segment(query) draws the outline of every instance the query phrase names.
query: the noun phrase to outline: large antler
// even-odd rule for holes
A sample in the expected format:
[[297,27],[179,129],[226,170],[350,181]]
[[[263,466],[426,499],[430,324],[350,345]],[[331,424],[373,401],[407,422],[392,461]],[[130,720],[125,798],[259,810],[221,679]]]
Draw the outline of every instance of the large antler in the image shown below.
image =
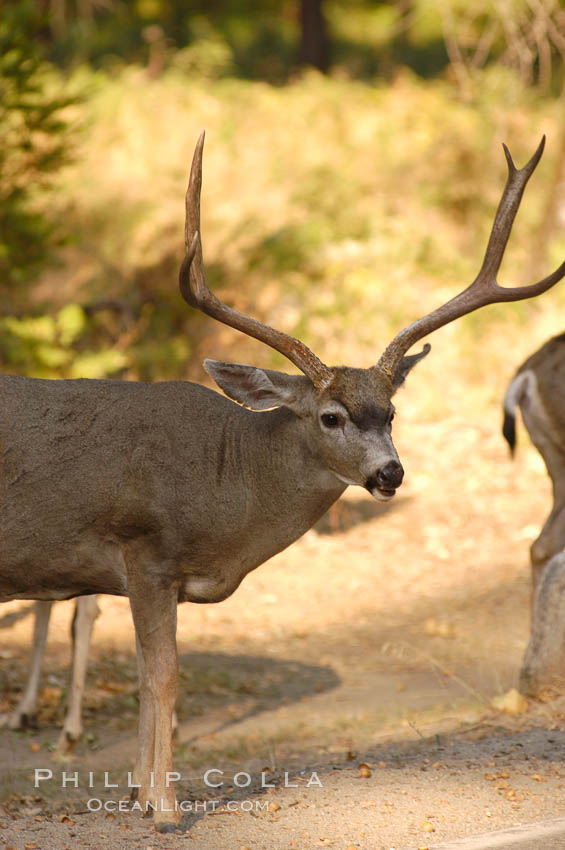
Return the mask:
[[545,143],[545,135],[534,155],[522,169],[516,169],[508,148],[503,145],[508,167],[508,179],[495,218],[482,266],[476,279],[471,285],[447,302],[426,316],[417,320],[400,332],[387,347],[376,366],[393,377],[401,359],[414,343],[447,323],[490,303],[521,300],[541,294],[560,280],[565,274],[565,261],[551,275],[532,285],[509,288],[499,286],[496,279],[515,217],[527,182],[541,158]]
[[202,155],[205,135],[203,131],[199,139],[194,153],[186,199],[185,238],[186,254],[180,268],[179,277],[180,290],[183,297],[191,306],[232,327],[263,342],[280,352],[292,362],[320,389],[328,385],[332,378],[332,371],[320,361],[312,351],[300,341],[288,335],[239,312],[220,301],[210,290],[207,284],[205,275],[200,234],[200,199],[202,176]]

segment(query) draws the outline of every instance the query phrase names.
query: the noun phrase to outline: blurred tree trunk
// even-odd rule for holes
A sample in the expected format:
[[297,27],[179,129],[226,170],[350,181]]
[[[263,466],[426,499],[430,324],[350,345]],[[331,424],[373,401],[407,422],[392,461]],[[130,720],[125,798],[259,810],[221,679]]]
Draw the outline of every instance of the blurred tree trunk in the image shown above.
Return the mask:
[[66,5],[65,0],[51,0],[49,7],[51,28],[55,38],[60,38],[64,35],[66,27]]
[[301,65],[312,66],[324,73],[329,69],[329,43],[327,33],[327,27],[323,9],[324,0],[300,0],[300,14],[301,36],[298,59]]

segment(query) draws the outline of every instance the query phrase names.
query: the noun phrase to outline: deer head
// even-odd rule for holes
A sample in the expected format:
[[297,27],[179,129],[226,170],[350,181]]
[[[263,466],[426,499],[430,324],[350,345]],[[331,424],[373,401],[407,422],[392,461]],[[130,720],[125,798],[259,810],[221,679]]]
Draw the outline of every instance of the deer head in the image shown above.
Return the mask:
[[304,374],[294,375],[238,364],[206,360],[203,366],[229,397],[255,411],[285,406],[306,424],[311,446],[328,470],[343,483],[363,486],[378,500],[389,500],[402,482],[404,473],[391,439],[391,427],[394,411],[391,399],[413,366],[431,351],[428,342],[418,354],[406,354],[416,342],[447,323],[490,303],[526,299],[546,291],[565,275],[565,262],[552,274],[535,284],[516,288],[499,287],[496,278],[524,189],[543,152],[545,136],[525,168],[516,169],[508,149],[504,146],[508,169],[508,179],[498,208],[482,266],[475,281],[452,299],[402,330],[387,347],[376,364],[368,369],[327,366],[301,341],[239,312],[220,301],[209,289],[205,275],[200,234],[200,198],[204,132],[196,145],[186,199],[185,243],[186,254],[181,266],[179,278],[182,296],[191,305],[212,317],[265,343],[286,356]]

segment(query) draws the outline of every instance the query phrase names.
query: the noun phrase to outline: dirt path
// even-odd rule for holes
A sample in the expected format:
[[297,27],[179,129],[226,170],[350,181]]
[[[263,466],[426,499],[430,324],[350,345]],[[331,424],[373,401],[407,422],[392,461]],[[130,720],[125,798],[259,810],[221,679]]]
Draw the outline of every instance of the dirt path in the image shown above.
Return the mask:
[[[176,791],[186,808],[181,836],[160,836],[137,813],[112,811],[125,793],[134,753],[137,705],[133,634],[126,601],[105,597],[96,627],[85,709],[86,735],[71,766],[54,761],[51,755],[67,673],[70,603],[57,605],[51,632],[38,730],[17,735],[0,729],[0,848],[172,848],[185,845],[203,850],[271,850],[320,847],[410,850],[436,846],[477,833],[565,815],[565,737],[561,702],[536,706],[514,717],[494,712],[490,700],[514,687],[528,632],[529,592],[527,549],[549,506],[548,489],[538,455],[524,448],[512,466],[498,435],[498,410],[473,427],[455,419],[428,425],[412,422],[409,406],[396,440],[409,475],[402,494],[384,508],[352,489],[338,511],[286,552],[247,578],[234,597],[216,606],[180,606],[179,647],[181,658],[180,726],[175,766],[181,775]],[[32,620],[29,603],[10,603],[0,613],[0,712],[11,708],[25,676]],[[64,773],[78,772],[78,788],[62,787]],[[34,769],[51,770],[53,776],[34,787]],[[103,787],[105,770],[118,789]],[[418,445],[407,443],[409,431],[418,432]]]

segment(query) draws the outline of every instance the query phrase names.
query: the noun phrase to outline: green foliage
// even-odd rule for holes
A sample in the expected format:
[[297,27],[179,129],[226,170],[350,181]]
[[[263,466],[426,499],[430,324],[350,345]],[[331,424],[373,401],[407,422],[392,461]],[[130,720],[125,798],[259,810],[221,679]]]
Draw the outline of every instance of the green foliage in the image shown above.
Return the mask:
[[[127,64],[146,65],[156,77],[168,66],[175,66],[188,75],[217,79],[232,74],[240,78],[261,79],[277,84],[289,83],[297,71],[300,36],[300,0],[191,0],[131,0],[127,2],[109,2],[54,0],[5,0],[4,5],[9,11],[16,8],[49,49],[49,58],[61,67],[70,68],[83,64],[117,73]],[[407,68],[425,78],[437,77],[447,71],[452,74],[465,98],[470,96],[476,72],[489,64],[504,64],[514,69],[526,85],[534,84],[557,93],[563,84],[563,12],[561,3],[534,3],[523,0],[479,0],[471,4],[465,0],[398,0],[324,0],[323,7],[329,37],[331,73],[345,74],[349,79],[394,79],[400,68]],[[46,20],[41,19],[45,9],[50,12]]]
[[[82,63],[115,71],[128,63],[147,65],[156,46],[152,39],[159,32],[162,64],[175,66],[190,74],[215,78],[232,74],[249,79],[262,79],[278,84],[288,82],[298,67],[299,21],[299,0],[194,0],[188,5],[182,0],[139,0],[127,3],[95,4],[88,1],[84,5],[52,4],[49,22],[40,22],[41,4],[23,3],[28,20],[37,30],[41,25],[43,39],[48,42],[50,59],[66,69]],[[389,77],[395,64],[405,64],[426,75],[438,73],[448,64],[438,14],[426,0],[415,0],[410,18],[415,24],[406,28],[404,4],[392,4],[387,0],[325,0],[324,9],[328,22],[333,65],[353,78],[372,78],[376,75]],[[21,0],[6,0],[9,6],[18,5]]]
[[205,79],[217,79],[228,76],[234,71],[234,64],[232,52],[224,40],[217,37],[198,40],[193,44],[175,51],[170,61],[170,66],[184,74]]
[[[193,146],[203,127],[207,132],[204,160],[202,228],[207,274],[212,288],[225,302],[302,338],[326,361],[364,363],[401,327],[447,298],[475,276],[507,171],[500,143],[507,140],[518,165],[525,163],[539,141],[538,127],[548,134],[547,152],[527,191],[509,247],[501,282],[523,283],[555,167],[562,116],[559,103],[523,92],[509,68],[491,67],[481,71],[482,85],[475,99],[463,102],[448,81],[426,82],[405,71],[386,87],[308,73],[283,88],[229,78],[212,65],[205,80],[171,67],[155,80],[136,67],[111,74],[79,70],[90,97],[76,109],[86,127],[75,162],[53,178],[57,206],[72,230],[57,274],[43,274],[28,295],[28,314],[0,322],[0,360],[2,370],[46,376],[114,376],[149,380],[201,376],[200,358],[208,355],[289,368],[283,357],[189,309],[178,295],[176,277],[183,249],[183,200]],[[457,344],[487,338],[490,326],[528,327],[547,299],[528,305],[486,310],[448,330]],[[560,261],[565,243],[557,228],[547,245],[551,259],[539,258],[540,277]],[[559,287],[551,297],[553,306],[563,300]]]
[[[175,377],[190,355],[190,345],[182,331],[175,335],[169,314],[155,319],[155,311],[148,305],[138,318],[129,316],[124,326],[116,328],[113,322],[96,311],[86,310],[77,304],[69,304],[52,315],[26,316],[19,318],[8,316],[0,319],[0,361],[10,364],[10,371],[45,378],[89,378],[128,377],[149,380]],[[163,330],[163,324],[169,336],[159,336],[159,327]],[[132,344],[124,347],[124,339]]]
[[54,225],[39,203],[40,192],[49,186],[53,175],[67,159],[69,142],[64,110],[72,100],[63,94],[54,74],[42,60],[27,28],[26,3],[17,6],[9,5],[0,19],[0,294],[11,301],[14,286],[25,282],[40,269],[46,261],[54,233]]
[[83,309],[77,305],[71,304],[61,309],[55,316],[47,315],[21,318],[7,317],[0,320],[0,350],[2,359],[7,360],[18,371],[23,368],[27,374],[36,377],[105,377],[123,369],[127,364],[127,358],[122,351],[107,349],[75,351],[74,345],[83,340],[89,329],[89,322]]

